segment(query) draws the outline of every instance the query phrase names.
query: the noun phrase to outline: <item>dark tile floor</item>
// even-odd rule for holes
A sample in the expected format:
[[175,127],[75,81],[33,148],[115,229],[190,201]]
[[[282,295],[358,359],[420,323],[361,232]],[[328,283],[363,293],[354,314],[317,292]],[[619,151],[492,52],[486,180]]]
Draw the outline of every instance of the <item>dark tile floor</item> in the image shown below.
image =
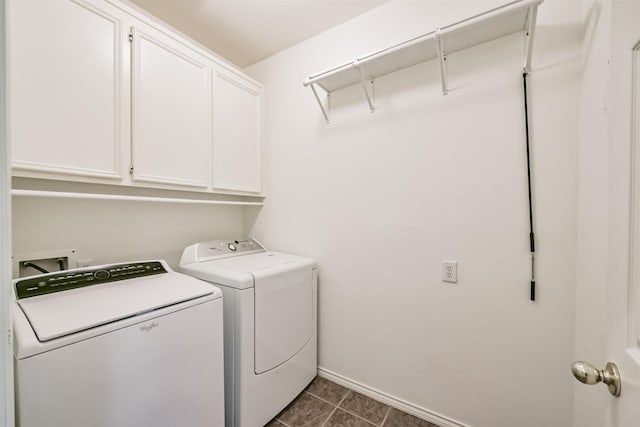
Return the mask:
[[354,391],[320,377],[316,377],[306,389],[286,408],[271,421],[266,427],[370,427],[374,426],[385,427],[439,427],[434,424],[400,411]]

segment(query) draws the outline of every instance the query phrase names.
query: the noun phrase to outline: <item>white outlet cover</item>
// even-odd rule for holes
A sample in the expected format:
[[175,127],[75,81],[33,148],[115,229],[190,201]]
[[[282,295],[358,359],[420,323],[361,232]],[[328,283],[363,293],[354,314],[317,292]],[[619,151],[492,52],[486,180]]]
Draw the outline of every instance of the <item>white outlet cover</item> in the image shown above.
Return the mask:
[[452,283],[457,283],[457,261],[442,261],[442,281]]

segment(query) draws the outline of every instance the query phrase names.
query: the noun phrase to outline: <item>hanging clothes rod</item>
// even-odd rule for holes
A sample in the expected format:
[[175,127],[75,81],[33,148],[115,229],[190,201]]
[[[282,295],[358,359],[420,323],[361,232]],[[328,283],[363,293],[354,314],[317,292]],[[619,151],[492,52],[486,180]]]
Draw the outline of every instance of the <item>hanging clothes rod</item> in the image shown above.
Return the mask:
[[15,197],[33,197],[56,198],[95,200],[132,201],[162,203],[187,204],[216,205],[241,206],[263,206],[263,202],[229,201],[173,198],[138,196],[87,193],[62,192],[50,191],[25,190],[13,189],[10,194]]

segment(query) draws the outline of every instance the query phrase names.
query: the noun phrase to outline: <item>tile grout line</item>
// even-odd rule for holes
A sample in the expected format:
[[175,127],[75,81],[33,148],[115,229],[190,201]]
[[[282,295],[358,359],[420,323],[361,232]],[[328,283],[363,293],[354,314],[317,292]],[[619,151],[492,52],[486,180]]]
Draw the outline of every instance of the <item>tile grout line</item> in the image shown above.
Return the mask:
[[381,427],[381,424],[377,424],[372,421],[367,419],[363,417],[344,408],[341,407],[337,408],[351,415],[364,421],[373,426],[380,427]]
[[384,426],[388,418],[392,408],[390,407],[389,407],[385,416],[381,424],[379,425],[382,427]]
[[329,420],[336,411],[339,408],[336,406],[335,405],[333,409],[327,418],[321,425],[320,427],[324,427],[329,421]]
[[[332,406],[338,406],[332,402],[325,399],[313,393],[308,391],[304,391],[304,393],[306,393],[322,401],[331,405]],[[341,403],[344,398],[343,396],[338,404]],[[346,395],[345,396],[346,398]]]
[[332,411],[327,418],[321,425],[320,427],[324,427],[326,425],[333,415],[337,410],[339,406],[346,398],[351,392],[351,390],[348,390],[348,391],[343,397],[337,405],[334,405],[334,407]]
[[[291,426],[287,423],[286,423],[277,416],[275,418],[276,422],[277,421],[284,425],[286,427],[293,427]],[[279,413],[278,415],[280,415]]]
[[[387,411],[385,416],[380,424],[375,423],[375,422],[357,414],[345,408],[341,407],[339,409],[352,415],[360,419],[365,421],[370,424],[377,427],[382,427],[388,416],[391,410],[391,407],[375,399],[370,398],[366,396],[369,399],[381,404],[387,407]],[[349,389],[351,391],[359,394],[361,394],[357,392]],[[339,403],[342,404],[342,401]]]
[[[345,408],[341,407],[340,406],[346,398],[349,393],[354,391],[350,389],[347,389],[348,392],[344,396],[337,405],[311,392],[305,390],[304,392],[312,396],[341,410],[374,426],[378,427],[382,427],[388,416],[392,408],[385,404],[374,399],[373,400],[386,406],[387,406],[387,411],[384,418],[380,424],[374,422]],[[334,410],[331,415],[336,411]],[[320,427],[324,426],[324,424]]]
[[[387,406],[387,411],[379,425],[373,421],[368,419],[340,406],[346,399],[350,393],[358,393],[353,390],[345,387],[347,391],[337,404],[327,400],[307,390],[303,390],[301,394],[305,393],[312,397],[334,407],[327,418],[319,427],[326,427],[328,422],[338,409],[356,418],[361,420],[374,427],[383,427],[389,418],[392,409],[392,407],[374,399],[373,400],[386,406]],[[286,427],[297,427],[288,424],[278,417],[275,417],[276,420]],[[441,427],[437,425],[433,425],[436,427]]]

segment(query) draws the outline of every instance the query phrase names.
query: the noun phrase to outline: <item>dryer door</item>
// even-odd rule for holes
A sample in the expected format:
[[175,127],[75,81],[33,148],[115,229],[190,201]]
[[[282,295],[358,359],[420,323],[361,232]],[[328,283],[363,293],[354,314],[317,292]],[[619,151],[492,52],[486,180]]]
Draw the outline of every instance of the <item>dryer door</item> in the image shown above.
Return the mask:
[[253,273],[255,281],[255,373],[259,374],[274,368],[283,363],[293,356],[308,342],[312,335],[312,303],[312,268],[309,264],[287,263],[273,266]]

